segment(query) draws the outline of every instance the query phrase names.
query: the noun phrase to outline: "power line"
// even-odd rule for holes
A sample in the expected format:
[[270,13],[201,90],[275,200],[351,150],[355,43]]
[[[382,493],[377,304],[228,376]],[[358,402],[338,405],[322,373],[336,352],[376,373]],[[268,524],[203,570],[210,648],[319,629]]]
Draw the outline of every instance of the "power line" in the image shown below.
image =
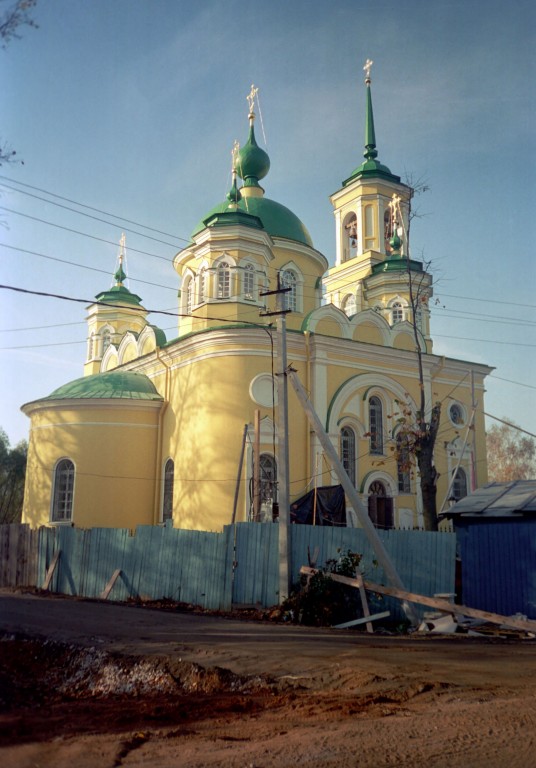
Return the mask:
[[47,343],[43,344],[21,345],[14,346],[0,347],[0,350],[4,351],[9,350],[34,349],[47,347],[62,346],[84,344],[88,343],[84,340],[82,341],[56,342]]
[[[116,214],[76,201],[71,198],[54,193],[42,188],[19,181],[6,176],[0,175],[0,179],[33,190],[78,206],[128,223],[187,243],[191,242],[191,238],[186,238],[160,230]],[[468,301],[478,301],[482,302],[528,308],[536,308],[536,305],[486,298],[461,296],[442,292],[442,296]],[[58,205],[52,201],[45,199],[4,183],[3,186],[17,192],[31,196],[48,203]],[[82,215],[88,215],[65,206],[58,206],[75,213]],[[131,248],[128,249],[130,250],[159,258],[165,258]],[[73,230],[67,230],[80,235],[91,237],[91,235]],[[339,286],[343,288],[356,282],[352,280]],[[5,208],[2,208],[6,211],[21,215],[28,215]],[[37,219],[40,222],[63,228],[58,225],[43,220]],[[306,276],[317,277],[311,273],[304,273]],[[149,237],[141,233],[135,232],[142,237]],[[120,226],[110,222],[103,222],[115,226]],[[103,221],[102,220],[89,216],[99,221]],[[476,314],[474,313],[464,312],[467,314]],[[174,246],[172,244],[166,243],[165,244]],[[111,242],[109,241],[103,240],[103,242]],[[163,242],[158,239],[157,242]]]
[[[0,289],[5,289],[20,293],[39,296],[80,303],[107,307],[112,308],[125,309],[125,305],[113,303],[74,297],[46,292],[42,292],[19,287],[0,284]],[[240,326],[246,324],[270,332],[271,326],[256,322],[256,323],[244,320],[238,321],[234,319],[215,317],[209,318],[197,318],[200,320],[206,320],[233,324]],[[148,314],[157,314],[175,317],[191,318],[192,316],[187,314],[164,310],[155,310],[129,305],[128,309],[131,311],[146,312]]]
[[[82,264],[52,256],[10,245],[4,243],[0,243],[0,246],[13,250],[60,263],[104,274],[110,277],[110,272],[102,269]],[[144,284],[169,290],[177,291],[177,287],[168,286],[136,278],[128,278],[133,281],[131,282]]]
[[77,321],[73,322],[45,325],[26,327],[22,328],[0,329],[0,333],[14,332],[29,331],[40,330],[44,330],[54,328],[70,326],[79,325],[86,325],[86,321]]
[[504,420],[493,415],[485,412],[483,412],[485,416],[508,426],[514,429],[530,436],[536,439],[536,434],[531,433],[512,423]]
[[486,343],[506,345],[511,346],[536,347],[536,344],[528,344],[517,342],[505,341],[501,341],[494,339],[480,339],[467,337],[463,337],[453,336],[441,334],[434,334],[434,338],[445,338],[457,340],[472,341],[482,343]]
[[525,383],[515,381],[500,377],[495,374],[489,374],[489,377],[495,379],[524,387],[531,389],[536,389],[536,386]]
[[[185,238],[169,233],[160,230],[141,223],[79,202],[67,197],[62,196],[41,188],[4,176],[0,175],[0,179],[26,187],[26,188],[41,192],[49,196],[62,200],[98,213],[116,218],[120,220],[169,237],[179,240],[185,240]],[[2,185],[21,193],[29,195],[31,194],[4,184]],[[38,199],[43,199],[33,195],[30,195]],[[54,204],[52,201],[44,200],[47,202]]]
[[[4,206],[0,206],[0,210],[15,214],[29,219],[41,223],[75,234],[82,236],[117,247],[117,243],[103,238],[86,233],[27,214],[8,208]],[[169,258],[131,247],[127,250],[163,260],[167,262],[171,262]]]

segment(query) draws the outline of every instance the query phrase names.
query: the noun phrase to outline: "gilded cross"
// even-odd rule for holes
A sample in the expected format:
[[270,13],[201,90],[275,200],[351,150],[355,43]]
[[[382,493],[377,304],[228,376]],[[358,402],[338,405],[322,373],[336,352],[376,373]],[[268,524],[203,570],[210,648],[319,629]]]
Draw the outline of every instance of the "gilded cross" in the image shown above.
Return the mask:
[[247,98],[249,105],[249,112],[253,114],[254,102],[255,98],[258,92],[258,88],[257,87],[256,89],[252,83],[250,92],[246,98]]
[[370,80],[370,71],[373,64],[373,62],[371,59],[367,59],[363,68],[366,74],[366,80]]

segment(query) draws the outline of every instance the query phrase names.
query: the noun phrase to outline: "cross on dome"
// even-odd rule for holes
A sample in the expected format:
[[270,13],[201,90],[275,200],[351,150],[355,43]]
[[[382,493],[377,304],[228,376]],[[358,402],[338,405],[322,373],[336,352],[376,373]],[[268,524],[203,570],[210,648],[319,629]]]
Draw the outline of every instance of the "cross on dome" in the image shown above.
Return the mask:
[[254,102],[259,89],[255,87],[253,83],[251,86],[250,93],[246,97],[249,106],[249,110],[250,116],[254,115]]
[[363,68],[366,74],[365,83],[370,83],[371,82],[370,73],[371,68],[374,62],[370,59],[368,57]]

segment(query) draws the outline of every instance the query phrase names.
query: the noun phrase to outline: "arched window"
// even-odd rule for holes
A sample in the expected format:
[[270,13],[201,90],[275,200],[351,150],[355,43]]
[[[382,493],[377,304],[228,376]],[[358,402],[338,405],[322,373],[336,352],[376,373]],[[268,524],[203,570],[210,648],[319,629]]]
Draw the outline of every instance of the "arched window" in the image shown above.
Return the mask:
[[206,282],[206,269],[203,267],[200,271],[198,279],[198,301],[201,305],[205,300],[205,294],[206,290],[205,286]]
[[357,310],[357,305],[356,298],[354,294],[348,294],[343,300],[342,304],[342,308],[345,313],[349,318],[356,314]]
[[292,311],[297,311],[297,276],[295,272],[289,269],[284,271],[282,274],[281,283],[281,288],[290,288],[291,290],[283,294],[283,307]]
[[452,497],[458,501],[467,496],[467,477],[465,471],[460,467],[459,467],[454,478],[452,489]]
[[354,430],[349,427],[343,427],[340,432],[340,452],[341,462],[349,478],[355,487],[356,482],[356,442]]
[[95,350],[94,340],[95,342],[94,334],[91,334],[91,335],[88,340],[88,360],[94,359],[93,358]]
[[398,434],[396,439],[397,447],[397,467],[398,489],[399,493],[407,494],[411,493],[411,481],[410,477],[411,465],[411,457],[407,437],[402,434]]
[[255,300],[255,267],[251,264],[247,264],[244,269],[243,276],[243,295],[245,299],[250,300]]
[[164,469],[164,484],[163,491],[162,514],[162,521],[172,520],[173,516],[173,501],[174,479],[174,463],[171,458],[166,461]]
[[68,459],[62,459],[57,464],[55,469],[54,478],[52,511],[51,518],[52,522],[68,522],[72,520],[73,502],[74,480],[75,469],[72,461]]
[[345,218],[343,224],[342,251],[342,261],[345,262],[354,257],[357,253],[358,241],[357,218],[355,213],[349,213]]
[[392,498],[388,497],[384,484],[380,480],[373,481],[369,487],[368,508],[369,516],[375,527],[382,528],[393,528],[393,503]]
[[273,506],[277,501],[277,467],[275,459],[271,454],[261,454],[259,459],[260,473],[260,513],[261,521],[268,521],[273,519]]
[[102,338],[102,355],[105,355],[104,354],[111,343],[111,336],[110,331],[106,329],[103,333]]
[[383,425],[382,404],[380,399],[373,395],[369,400],[369,420],[370,442],[370,453],[375,454],[383,454]]
[[194,282],[192,278],[190,278],[187,283],[186,290],[186,313],[191,314],[193,303],[193,296]]
[[217,298],[221,299],[230,298],[230,264],[224,261],[219,263],[217,270]]
[[404,320],[404,310],[403,305],[399,302],[395,302],[391,305],[392,319],[392,325],[393,325]]

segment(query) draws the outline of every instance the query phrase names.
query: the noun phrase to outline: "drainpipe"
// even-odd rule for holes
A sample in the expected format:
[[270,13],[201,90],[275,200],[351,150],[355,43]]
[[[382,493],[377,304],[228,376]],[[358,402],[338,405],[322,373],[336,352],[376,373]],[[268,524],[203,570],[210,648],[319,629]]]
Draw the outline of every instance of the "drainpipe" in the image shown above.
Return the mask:
[[[304,330],[306,359],[306,388],[308,392],[311,392],[311,367],[310,344],[310,330]],[[306,433],[305,437],[306,453],[306,460],[307,472],[313,471],[312,452],[312,433],[308,422],[306,419],[305,427]]]
[[162,460],[162,446],[163,420],[169,404],[170,374],[170,367],[161,356],[158,346],[155,350],[158,361],[165,366],[165,371],[164,403],[160,411],[158,419],[156,460],[155,469],[155,488],[153,514],[153,525],[157,525],[159,522],[162,491],[161,464]]

